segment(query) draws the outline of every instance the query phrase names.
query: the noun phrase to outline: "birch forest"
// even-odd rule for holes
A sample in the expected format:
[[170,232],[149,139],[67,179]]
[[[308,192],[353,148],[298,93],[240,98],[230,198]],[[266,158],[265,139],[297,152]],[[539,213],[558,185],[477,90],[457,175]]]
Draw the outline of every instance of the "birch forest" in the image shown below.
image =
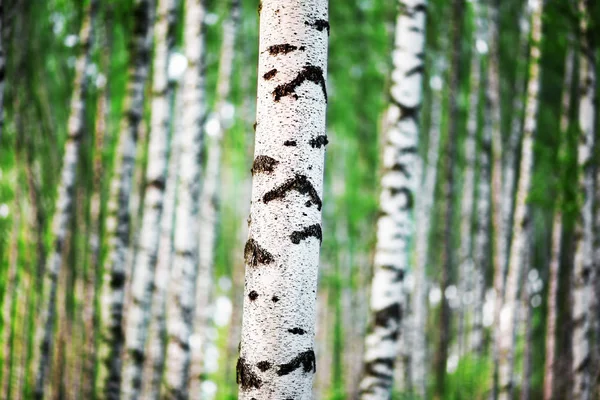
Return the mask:
[[600,0],[0,0],[0,400],[35,400],[563,400],[600,400],[600,29]]

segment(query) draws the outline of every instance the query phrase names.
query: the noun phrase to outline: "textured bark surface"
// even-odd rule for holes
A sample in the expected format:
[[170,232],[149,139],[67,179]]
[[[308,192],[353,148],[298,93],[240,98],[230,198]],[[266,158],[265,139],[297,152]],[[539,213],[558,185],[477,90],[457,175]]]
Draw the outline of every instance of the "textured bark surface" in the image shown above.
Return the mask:
[[[560,262],[563,228],[563,215],[562,211],[563,205],[562,187],[559,187],[559,191],[555,205],[555,209],[552,226],[551,253],[551,258],[549,266],[548,288],[547,301],[548,306],[545,341],[545,349],[544,384],[544,400],[551,400],[553,397],[556,351],[556,337],[557,331],[556,326],[559,308],[558,299],[558,291],[560,271]],[[569,115],[571,107],[571,90],[573,78],[574,50],[570,47],[567,51],[562,99],[561,126],[560,125],[562,136],[558,155],[559,161],[564,154],[569,125]]]
[[525,120],[521,153],[520,175],[518,179],[513,226],[514,228],[511,242],[505,296],[500,314],[500,347],[498,371],[499,377],[499,399],[508,399],[512,397],[514,388],[514,363],[516,336],[517,312],[521,276],[526,260],[527,248],[529,244],[528,229],[529,221],[531,217],[527,200],[530,191],[533,165],[533,145],[537,119],[539,87],[539,68],[542,14],[542,1],[532,3],[531,11],[532,31],[530,54],[529,79],[527,86]]
[[427,1],[423,0],[398,1],[399,9],[396,22],[395,43],[393,59],[392,85],[390,91],[390,105],[387,111],[385,141],[382,156],[383,174],[381,178],[380,215],[377,224],[377,243],[375,252],[370,304],[371,324],[365,341],[364,370],[360,385],[360,399],[389,399],[393,386],[394,366],[399,349],[398,340],[400,335],[403,306],[403,279],[409,263],[409,257],[414,228],[413,216],[416,192],[420,178],[418,148],[420,130],[419,114],[422,102],[422,86],[424,67],[425,25]]
[[201,376],[203,369],[203,364],[202,360],[206,342],[205,337],[209,319],[209,306],[213,291],[213,282],[212,278],[214,266],[215,250],[218,232],[221,183],[222,144],[227,127],[231,122],[226,115],[231,88],[231,82],[236,39],[240,17],[240,0],[231,0],[229,17],[222,24],[223,35],[221,44],[217,90],[217,98],[215,107],[218,129],[207,139],[207,157],[205,177],[201,194],[200,209],[200,240],[199,269],[197,279],[197,289],[196,308],[194,320],[194,344],[191,349],[190,393],[192,396],[201,394]]
[[[240,399],[292,398],[302,400],[311,398],[313,377],[316,370],[314,347],[317,278],[321,238],[321,218],[324,158],[326,139],[325,132],[327,49],[329,29],[327,0],[263,0],[260,15],[259,74],[255,155],[248,241],[245,247],[246,274],[242,336],[237,371]],[[295,49],[285,53],[273,50],[287,45]],[[273,70],[278,72],[268,79],[264,75]],[[285,146],[285,141],[295,141],[297,146]]]
[[204,136],[204,122],[206,114],[204,67],[204,44],[203,21],[205,13],[204,0],[187,0],[184,27],[185,53],[189,64],[182,81],[182,128],[180,140],[181,146],[178,165],[179,181],[177,189],[177,204],[175,212],[174,252],[167,298],[167,331],[168,337],[163,396],[169,399],[187,399],[190,358],[190,339],[193,329],[196,295],[196,281],[198,268],[200,180],[202,167],[202,152]]
[[[479,4],[479,0],[472,0],[471,5],[475,19],[475,29],[474,46],[471,57],[470,79],[469,112],[467,123],[467,136],[465,140],[464,156],[465,160],[465,169],[463,181],[461,208],[460,242],[458,291],[458,295],[461,301],[458,312],[458,338],[459,354],[464,354],[467,349],[465,344],[467,332],[465,328],[469,316],[467,311],[470,305],[466,303],[467,293],[473,291],[474,278],[475,274],[472,244],[472,234],[475,188],[476,141],[478,129],[478,124],[481,72],[482,61],[479,47],[485,39],[483,7]],[[481,215],[478,210],[477,215],[479,224]]]
[[90,0],[80,33],[81,52],[77,60],[71,107],[67,130],[67,136],[59,185],[52,228],[53,240],[53,249],[46,262],[44,275],[42,308],[40,318],[37,324],[36,345],[36,351],[34,364],[36,371],[34,394],[35,399],[41,399],[49,395],[47,377],[49,373],[52,357],[54,323],[56,307],[58,278],[63,260],[63,250],[69,229],[70,222],[74,212],[73,207],[77,166],[81,141],[85,131],[86,96],[88,89],[85,71],[90,61],[95,21],[98,5],[98,0]]
[[168,59],[174,36],[170,24],[176,4],[175,0],[159,0],[157,6],[156,21],[154,25],[154,51],[152,84],[151,123],[149,140],[148,155],[143,201],[143,213],[134,261],[131,290],[132,300],[128,315],[126,333],[126,353],[123,368],[123,383],[120,396],[125,399],[135,399],[140,397],[146,338],[148,331],[154,286],[154,274],[156,266],[167,169],[169,145],[170,99],[170,88],[167,75]]
[[131,42],[132,59],[130,65],[129,78],[123,116],[120,129],[113,175],[111,179],[106,230],[108,253],[104,265],[102,281],[100,331],[98,343],[98,355],[99,361],[96,379],[96,395],[104,399],[119,399],[121,379],[122,352],[124,341],[124,333],[122,328],[125,296],[125,286],[129,273],[127,269],[131,227],[130,199],[133,188],[132,180],[135,167],[136,145],[143,115],[145,94],[144,88],[149,71],[152,40],[152,20],[154,0],[136,0],[134,6],[134,35]]
[[595,50],[591,43],[592,36],[589,27],[589,3],[585,0],[579,0],[581,52],[579,59],[579,120],[580,136],[578,142],[578,161],[580,177],[579,185],[582,196],[582,209],[575,228],[576,246],[574,264],[574,273],[571,291],[572,295],[573,343],[573,378],[572,397],[585,400],[591,398],[596,378],[594,374],[595,361],[593,356],[592,333],[597,315],[594,315],[593,309],[596,280],[598,275],[597,268],[594,264],[595,224],[594,214],[595,208],[596,164],[595,160],[597,111]]

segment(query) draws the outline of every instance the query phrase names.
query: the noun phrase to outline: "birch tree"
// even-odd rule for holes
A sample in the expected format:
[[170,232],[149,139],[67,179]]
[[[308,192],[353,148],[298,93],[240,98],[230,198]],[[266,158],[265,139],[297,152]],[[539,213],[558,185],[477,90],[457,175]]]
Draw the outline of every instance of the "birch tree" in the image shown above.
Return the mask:
[[248,241],[245,246],[246,277],[240,355],[236,368],[240,399],[265,398],[311,399],[313,376],[316,370],[314,346],[317,280],[320,244],[322,239],[321,217],[325,145],[329,142],[325,133],[327,50],[329,29],[327,0],[264,0],[261,4],[255,157],[252,168],[253,180]]
[[532,29],[530,53],[529,80],[527,88],[525,120],[521,153],[520,174],[518,179],[513,226],[513,233],[510,250],[505,297],[500,318],[500,348],[498,372],[499,376],[499,396],[500,400],[511,398],[514,388],[514,360],[516,336],[517,310],[521,277],[529,244],[528,231],[528,224],[531,217],[527,197],[530,193],[533,164],[533,147],[534,137],[537,127],[537,121],[539,86],[539,68],[542,15],[543,8],[541,1],[531,2],[531,25]]
[[141,394],[141,389],[146,340],[151,313],[152,297],[154,289],[154,276],[157,260],[161,218],[164,201],[169,149],[170,95],[171,88],[168,81],[168,69],[169,53],[173,45],[174,35],[172,24],[176,2],[172,0],[159,0],[157,4],[157,13],[154,28],[154,51],[152,85],[153,93],[151,107],[151,121],[148,151],[148,162],[146,171],[143,201],[143,213],[134,261],[131,290],[132,294],[132,302],[129,310],[126,331],[126,352],[123,368],[123,383],[120,396],[125,399],[137,399]]
[[168,337],[166,363],[164,382],[164,395],[171,399],[187,399],[190,358],[190,339],[193,329],[196,295],[196,281],[198,269],[200,180],[202,165],[202,155],[204,135],[204,121],[206,116],[204,66],[204,53],[205,49],[203,29],[205,10],[205,0],[187,0],[184,27],[185,50],[189,65],[184,75],[182,85],[182,120],[181,145],[178,164],[179,180],[177,191],[177,205],[175,211],[174,253],[169,290],[167,296],[167,329]]
[[125,284],[129,273],[127,266],[131,226],[130,199],[133,188],[132,180],[135,167],[136,144],[144,111],[145,87],[148,74],[152,42],[152,22],[154,0],[134,0],[134,35],[131,42],[131,58],[123,118],[120,129],[113,175],[111,178],[106,231],[108,246],[108,252],[104,266],[102,279],[100,336],[98,346],[99,365],[96,380],[96,394],[105,399],[118,399],[121,382],[122,351],[124,343],[123,320],[125,293]]
[[52,231],[54,244],[53,251],[46,261],[44,275],[42,311],[37,328],[35,366],[36,372],[34,396],[37,400],[49,395],[47,377],[51,365],[55,314],[56,308],[58,279],[63,259],[63,250],[68,233],[70,222],[74,212],[73,207],[77,166],[81,141],[86,130],[85,125],[86,97],[88,90],[88,83],[86,79],[86,69],[90,63],[95,21],[98,5],[98,0],[90,0],[86,10],[85,17],[79,34],[81,49],[76,62],[76,69],[67,130],[67,136],[58,192],[53,220]]
[[[563,206],[562,185],[560,185],[558,190],[552,226],[551,247],[551,259],[549,267],[548,287],[548,310],[546,327],[545,348],[544,385],[544,400],[551,400],[553,395],[554,378],[556,351],[556,325],[559,307],[558,300],[558,282],[560,274],[560,262],[563,228],[563,217],[562,208]],[[565,150],[565,146],[569,125],[569,116],[571,105],[571,90],[573,77],[574,59],[575,53],[571,47],[567,51],[562,99],[562,108],[560,124],[560,129],[563,136],[560,140],[561,142],[557,159],[562,160]]]
[[571,291],[572,295],[572,316],[573,322],[572,351],[573,355],[572,364],[573,377],[572,396],[578,399],[591,399],[596,377],[593,373],[593,349],[591,341],[595,320],[598,316],[594,314],[592,305],[594,301],[595,288],[598,273],[594,265],[595,225],[594,213],[595,201],[594,197],[596,181],[595,169],[597,110],[595,49],[591,46],[592,36],[590,25],[590,1],[578,0],[578,9],[580,16],[580,39],[581,47],[579,61],[579,110],[578,114],[580,134],[578,142],[579,188],[582,195],[581,213],[576,223],[576,247],[574,263],[574,274]]
[[409,261],[410,244],[414,231],[413,212],[416,191],[420,174],[418,169],[419,113],[422,102],[422,86],[424,62],[426,1],[422,0],[398,2],[393,60],[392,85],[390,91],[390,103],[387,113],[388,120],[382,159],[384,172],[381,178],[380,209],[381,215],[377,223],[377,238],[370,301],[371,325],[365,341],[364,370],[360,385],[360,399],[386,399],[390,397],[393,386],[394,366],[397,355],[401,324],[403,280]]
[[5,0],[0,0],[0,141],[2,138],[4,123],[4,94],[6,70],[6,54],[4,50],[3,35],[4,29],[3,20],[5,17],[4,10],[6,7]]

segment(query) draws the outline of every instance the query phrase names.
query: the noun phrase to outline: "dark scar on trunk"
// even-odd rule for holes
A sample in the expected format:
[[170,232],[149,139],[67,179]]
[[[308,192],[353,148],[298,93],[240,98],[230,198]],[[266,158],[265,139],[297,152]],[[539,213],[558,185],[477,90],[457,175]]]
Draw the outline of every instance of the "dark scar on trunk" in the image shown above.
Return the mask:
[[284,142],[284,146],[297,146],[297,142],[293,140],[287,140]]
[[255,158],[251,171],[253,176],[256,173],[273,173],[275,166],[280,162],[272,158],[264,155],[260,155]]
[[330,32],[330,25],[328,21],[321,19],[319,19],[312,23],[305,21],[305,25],[314,27],[316,29],[321,32],[326,29],[329,36]]
[[322,202],[317,192],[312,184],[305,175],[301,175],[297,174],[295,177],[287,181],[278,187],[266,193],[263,197],[263,202],[267,203],[273,200],[284,198],[287,192],[294,190],[302,194],[310,196],[313,202],[317,204],[318,210],[321,210]]
[[382,268],[382,269],[390,271],[395,274],[394,281],[395,282],[399,282],[403,280],[404,278],[404,274],[405,274],[403,269],[399,269],[391,265],[384,265],[380,267]]
[[274,101],[279,102],[284,96],[293,96],[297,98],[295,91],[301,84],[308,80],[320,86],[323,92],[326,102],[327,100],[327,93],[325,81],[322,68],[312,65],[308,65],[303,67],[302,71],[298,73],[297,77],[290,82],[277,86],[273,92],[274,97]]
[[287,375],[299,368],[302,367],[304,372],[307,373],[311,372],[316,373],[316,360],[314,351],[311,349],[297,355],[294,359],[288,363],[279,365],[277,373],[278,376],[282,376]]
[[307,332],[301,328],[295,327],[297,328],[289,329],[288,328],[288,332],[292,334],[304,335]]
[[270,362],[266,361],[261,361],[256,364],[258,369],[263,372],[264,372],[270,369],[272,365],[271,364]]
[[250,300],[252,301],[256,300],[259,296],[257,292],[253,290],[253,291],[250,292],[249,295]]
[[263,75],[263,77],[265,80],[269,80],[273,78],[277,73],[278,72],[277,69],[272,69]]
[[392,369],[394,363],[394,359],[390,358],[378,358],[366,363],[364,368],[365,370],[365,375],[374,377],[390,383],[384,386],[382,383],[379,383],[380,386],[387,388],[393,379],[392,375],[382,372],[377,371],[375,368],[376,365],[383,365],[390,370]]
[[257,125],[258,127],[258,122],[255,122],[253,125],[253,129],[256,133]]
[[390,192],[392,196],[395,196],[401,193],[405,195],[406,199],[406,205],[400,209],[404,210],[409,210],[413,209],[414,205],[414,204],[413,196],[411,192],[408,188],[390,188]]
[[253,239],[249,239],[245,246],[244,253],[244,257],[247,264],[253,267],[256,267],[260,264],[268,264],[274,261],[273,256],[267,251],[259,246],[257,242]]
[[320,135],[315,138],[316,139],[311,139],[309,143],[310,144],[312,148],[320,148],[325,146],[329,143],[328,139],[326,135]]
[[322,244],[322,230],[320,224],[316,224],[309,226],[300,231],[294,231],[290,236],[292,243],[297,244],[306,239],[310,237],[314,237],[318,239]]
[[[267,48],[267,50],[271,56],[274,56],[280,54],[287,54],[293,51],[298,50],[298,47],[290,44],[284,43],[286,44],[283,44],[273,45]],[[302,48],[300,48],[300,50],[305,50]]]
[[260,15],[263,5],[261,0],[258,5],[258,9],[257,10],[259,15]]
[[278,303],[279,299],[277,296],[273,296],[272,299],[272,301],[276,303],[277,301]]
[[240,357],[238,360],[236,368],[236,381],[241,387],[241,389],[245,391],[254,388],[259,389],[262,384],[261,378],[260,380],[256,374],[257,373],[252,372],[250,364],[247,364],[244,358]]
[[379,311],[375,312],[374,319],[374,326],[381,327],[390,330],[390,334],[386,336],[393,340],[397,340],[399,333],[399,326],[401,318],[401,307],[399,303],[395,303]]

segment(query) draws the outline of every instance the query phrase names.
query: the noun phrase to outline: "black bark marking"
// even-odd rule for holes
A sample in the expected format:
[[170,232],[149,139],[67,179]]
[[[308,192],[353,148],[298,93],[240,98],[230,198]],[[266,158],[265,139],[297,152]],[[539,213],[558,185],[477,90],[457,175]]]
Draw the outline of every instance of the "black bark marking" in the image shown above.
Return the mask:
[[277,73],[278,72],[277,69],[272,69],[263,75],[263,77],[265,80],[269,80],[273,78]]
[[260,155],[255,158],[251,171],[253,175],[256,173],[273,173],[275,166],[280,163],[273,158],[264,155]]
[[256,122],[253,124],[253,129],[255,133],[258,125],[258,122]]
[[365,393],[375,393],[375,388],[380,387],[387,390],[391,387],[393,380],[393,375],[387,373],[376,371],[375,366],[383,364],[390,372],[394,364],[394,358],[377,358],[373,360],[365,363],[364,370],[365,370],[364,375],[373,377],[378,379],[360,392]]
[[329,143],[328,139],[326,135],[320,135],[315,138],[316,139],[311,139],[309,142],[312,148],[320,148],[325,146]]
[[287,140],[284,142],[284,146],[290,146],[294,147],[297,146],[297,142],[293,140]]
[[110,276],[110,285],[112,289],[118,289],[123,287],[125,283],[126,279],[126,275],[124,271],[113,271]]
[[260,14],[263,6],[262,1],[259,1],[258,7],[257,9],[259,16]]
[[414,205],[414,201],[412,193],[408,188],[390,188],[390,192],[392,196],[395,196],[401,193],[405,196],[406,200],[406,205],[401,209],[404,210],[409,210],[413,209]]
[[272,301],[276,303],[277,302],[279,301],[279,297],[275,296],[273,296],[272,299]]
[[394,278],[394,282],[398,282],[403,281],[405,273],[403,269],[399,269],[391,265],[384,265],[380,268],[390,271],[396,275]]
[[165,183],[164,179],[158,178],[160,179],[155,179],[147,182],[147,187],[153,187],[157,189],[157,190],[164,191],[165,189]]
[[416,13],[421,12],[427,12],[427,8],[425,4],[420,4],[414,7],[410,7],[404,4],[401,4],[399,10],[400,14],[407,15],[405,16],[413,17]]
[[400,303],[395,303],[387,307],[374,313],[374,326],[381,327],[385,329],[389,329],[391,332],[389,336],[390,339],[397,340],[400,332],[401,308]]
[[296,244],[300,244],[301,241],[306,239],[310,237],[314,237],[318,239],[322,244],[322,230],[320,224],[316,224],[309,226],[300,231],[294,231],[290,236],[292,243]]
[[401,172],[406,178],[410,178],[411,176],[406,165],[402,163],[396,163],[389,169],[392,171]]
[[254,267],[256,267],[260,264],[268,264],[274,261],[273,256],[267,251],[259,246],[259,244],[253,239],[249,239],[245,246],[244,253],[244,257],[247,265]]
[[262,361],[257,363],[257,367],[260,371],[264,372],[268,370],[272,367],[271,363],[267,361]]
[[298,50],[298,47],[287,43],[283,44],[273,45],[267,48],[267,50],[271,56],[275,56],[279,54],[287,54],[293,51]]
[[301,328],[295,327],[297,328],[289,329],[288,328],[288,332],[292,334],[304,335],[307,332]]
[[316,29],[321,32],[325,30],[326,29],[329,36],[330,32],[330,25],[328,21],[321,19],[319,19],[312,23],[305,21],[305,25],[314,27]]
[[273,200],[284,198],[287,192],[294,190],[302,194],[310,196],[313,202],[317,204],[318,210],[321,210],[322,202],[317,192],[312,184],[305,175],[297,174],[295,177],[287,181],[278,187],[266,193],[263,197],[263,202],[267,203]]
[[290,82],[277,86],[273,92],[275,102],[279,101],[286,96],[294,96],[297,100],[297,96],[295,93],[296,88],[298,87],[307,80],[321,86],[326,102],[327,100],[327,93],[325,81],[322,68],[312,65],[308,65],[303,67],[302,71],[298,73],[297,77]]
[[258,377],[251,369],[251,366],[246,362],[244,358],[240,357],[238,360],[236,368],[236,381],[241,387],[243,391],[249,390],[253,388],[259,389],[262,385],[262,381]]
[[249,299],[252,301],[256,300],[259,296],[257,292],[253,290],[249,294]]
[[415,74],[420,74],[424,73],[424,65],[422,64],[414,67],[405,73],[405,76],[408,77]]
[[277,376],[282,376],[287,375],[299,368],[302,367],[304,372],[307,373],[312,371],[314,374],[316,371],[316,360],[314,351],[311,349],[297,355],[291,362],[284,364],[279,365],[279,369],[277,372]]

